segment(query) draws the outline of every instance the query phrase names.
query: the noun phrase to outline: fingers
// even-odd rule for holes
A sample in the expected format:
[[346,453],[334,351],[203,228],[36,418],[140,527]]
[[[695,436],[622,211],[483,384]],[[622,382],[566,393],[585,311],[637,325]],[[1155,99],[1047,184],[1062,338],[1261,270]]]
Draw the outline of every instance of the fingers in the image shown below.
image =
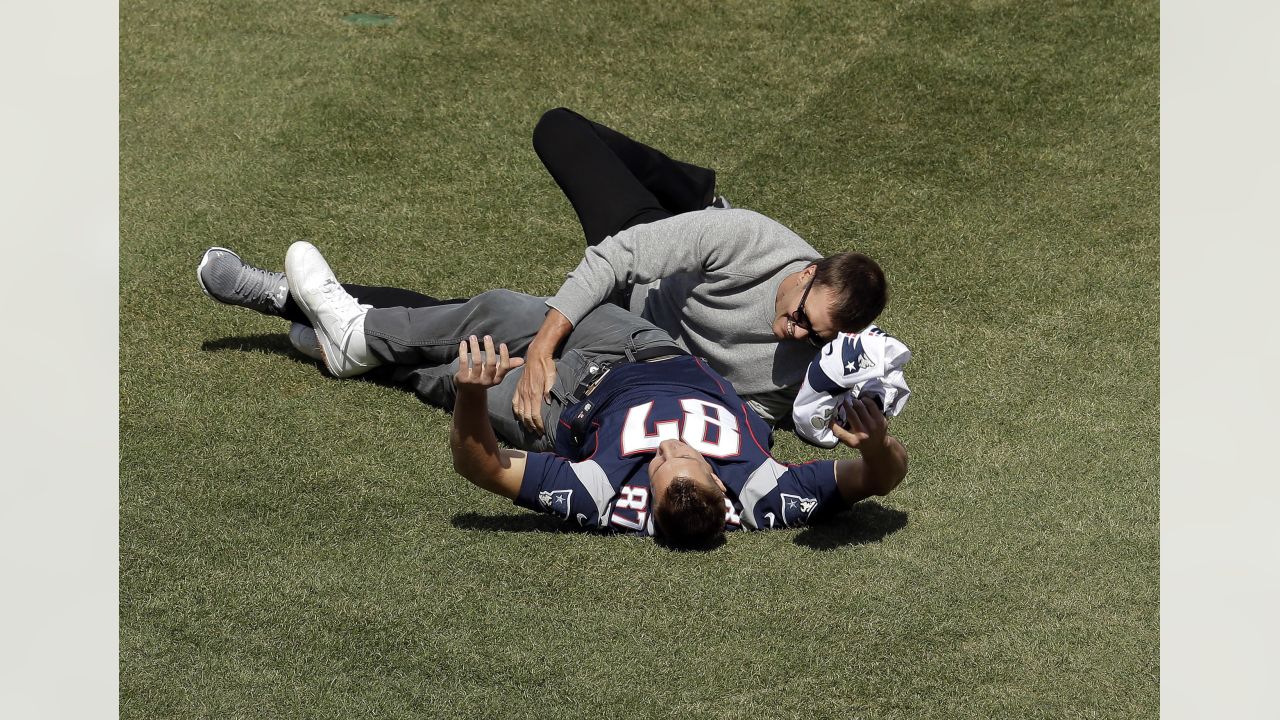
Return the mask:
[[863,400],[850,397],[847,403],[846,416],[850,422],[851,428],[861,432],[868,432],[871,426],[871,420]]
[[[457,382],[488,387],[499,384],[510,370],[523,365],[524,361],[520,358],[512,359],[504,342],[496,349],[492,336],[486,335],[483,340],[473,335],[459,343]],[[513,401],[513,407],[520,416],[519,411],[522,405],[522,395],[527,393],[518,392]]]
[[844,444],[852,448],[856,448],[859,443],[859,438],[844,427],[839,423],[833,423],[831,427],[832,433]]
[[865,430],[873,436],[883,434],[887,427],[887,421],[881,410],[876,398],[873,396],[859,397],[859,403],[862,407],[862,417]]
[[524,358],[510,358],[507,344],[503,343],[499,345],[500,357],[500,367],[504,369],[503,374],[521,366],[525,363]]
[[[861,442],[869,437],[867,423],[868,419],[865,413],[865,408],[860,401],[850,396],[845,398],[844,403],[844,422],[847,438],[836,432],[837,437],[851,447],[857,447]],[[838,423],[832,426],[835,433],[834,428],[839,427]]]
[[553,388],[556,376],[554,365],[550,368],[545,370],[544,375],[544,379],[542,393],[544,403],[550,403],[551,393],[551,389]]
[[459,368],[455,378],[456,382],[463,383],[470,382],[471,366],[471,361],[467,340],[462,340],[459,346]]
[[492,349],[492,345],[485,347],[495,356],[495,369],[493,383],[498,384],[510,372],[525,364],[525,373],[516,385],[516,396],[511,398],[511,409],[522,426],[531,432],[543,432],[543,419],[539,397],[543,389],[543,378],[544,366],[540,363],[526,363],[525,357],[512,357],[506,343],[501,343],[496,353]]
[[513,409],[516,419],[527,429],[532,429],[529,422],[530,408],[529,396],[535,391],[531,390],[535,381],[534,377],[536,364],[525,370],[525,375],[520,379],[513,402]]
[[[512,404],[515,417],[526,430],[533,432],[542,432],[543,426],[539,397],[543,392],[545,366],[539,362],[526,363],[526,358],[510,358],[504,343],[500,347],[502,374],[521,366],[526,366],[524,375],[520,378]],[[544,403],[547,396],[543,395]]]
[[484,360],[481,372],[482,381],[487,385],[493,385],[497,384],[496,378],[498,374],[498,359],[492,337],[488,335],[483,337]]

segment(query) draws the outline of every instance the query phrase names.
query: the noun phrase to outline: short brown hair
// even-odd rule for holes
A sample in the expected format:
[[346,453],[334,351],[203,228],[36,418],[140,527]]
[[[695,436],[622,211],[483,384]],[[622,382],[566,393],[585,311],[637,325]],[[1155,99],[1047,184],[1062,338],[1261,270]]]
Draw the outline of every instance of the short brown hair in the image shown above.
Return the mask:
[[883,310],[887,302],[888,294],[886,278],[880,266],[868,256],[855,252],[844,252],[816,261],[814,283],[831,289],[836,298],[831,314],[837,330],[852,333],[860,331],[872,323]]
[[689,476],[677,476],[670,484],[662,501],[654,509],[654,519],[665,541],[677,547],[700,547],[710,545],[723,539],[726,519],[725,495],[719,488],[709,483],[699,483]]

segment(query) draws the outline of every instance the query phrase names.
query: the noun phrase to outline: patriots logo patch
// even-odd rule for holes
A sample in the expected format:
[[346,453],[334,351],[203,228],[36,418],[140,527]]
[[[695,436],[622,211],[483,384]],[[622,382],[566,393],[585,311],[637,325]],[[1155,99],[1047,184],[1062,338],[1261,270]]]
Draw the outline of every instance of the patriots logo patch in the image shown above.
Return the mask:
[[570,502],[573,490],[569,489],[564,490],[548,491],[543,491],[539,493],[538,497],[543,509],[552,514],[556,514],[566,519],[570,516]]
[[806,523],[817,504],[817,499],[781,493],[783,525],[789,527]]
[[852,374],[874,366],[875,362],[865,351],[861,337],[846,339],[842,353],[842,360],[844,364],[845,374]]

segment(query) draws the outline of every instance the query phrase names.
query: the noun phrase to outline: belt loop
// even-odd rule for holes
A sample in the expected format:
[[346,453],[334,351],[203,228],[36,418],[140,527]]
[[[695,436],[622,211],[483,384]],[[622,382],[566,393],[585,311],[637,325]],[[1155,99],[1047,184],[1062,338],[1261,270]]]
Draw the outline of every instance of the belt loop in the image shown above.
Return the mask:
[[623,347],[624,353],[629,363],[632,363],[636,362],[635,355],[635,346],[632,344],[628,344]]
[[572,392],[564,392],[559,390],[553,385],[549,392],[552,397],[564,407],[567,407],[576,403],[577,399]]

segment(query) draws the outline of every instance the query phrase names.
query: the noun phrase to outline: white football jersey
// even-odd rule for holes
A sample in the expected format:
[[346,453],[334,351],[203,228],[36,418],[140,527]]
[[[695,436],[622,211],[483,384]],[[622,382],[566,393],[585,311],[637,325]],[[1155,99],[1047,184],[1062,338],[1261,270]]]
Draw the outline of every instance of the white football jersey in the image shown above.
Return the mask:
[[903,410],[910,394],[902,368],[911,359],[911,351],[899,340],[889,335],[874,324],[857,334],[841,333],[824,347],[810,364],[801,388],[793,405],[793,419],[796,432],[802,439],[821,447],[834,447],[839,441],[830,428],[833,412],[838,423],[843,421],[843,402],[847,396],[874,395],[879,398],[886,418],[896,416]]

